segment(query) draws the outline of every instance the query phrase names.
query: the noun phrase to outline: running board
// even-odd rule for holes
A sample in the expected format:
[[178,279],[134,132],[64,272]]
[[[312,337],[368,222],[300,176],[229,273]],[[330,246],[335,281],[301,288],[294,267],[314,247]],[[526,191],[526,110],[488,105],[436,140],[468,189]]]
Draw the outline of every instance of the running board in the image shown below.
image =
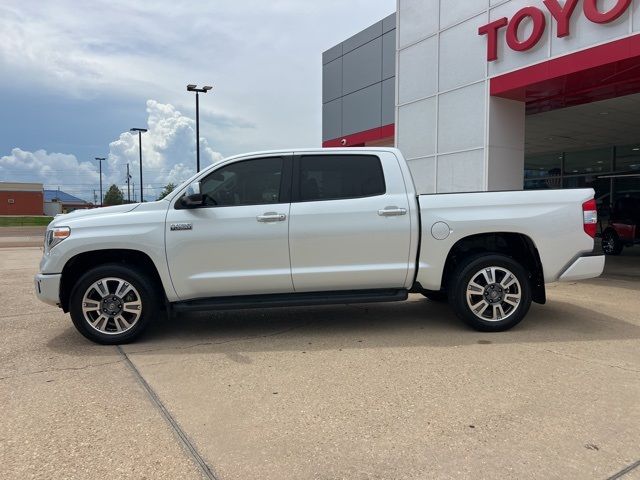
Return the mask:
[[368,290],[279,294],[241,296],[223,297],[216,297],[176,302],[171,305],[174,310],[179,312],[192,311],[224,310],[283,307],[292,306],[310,306],[344,304],[405,301],[408,297],[408,291],[403,289],[398,290],[380,289],[378,290]]

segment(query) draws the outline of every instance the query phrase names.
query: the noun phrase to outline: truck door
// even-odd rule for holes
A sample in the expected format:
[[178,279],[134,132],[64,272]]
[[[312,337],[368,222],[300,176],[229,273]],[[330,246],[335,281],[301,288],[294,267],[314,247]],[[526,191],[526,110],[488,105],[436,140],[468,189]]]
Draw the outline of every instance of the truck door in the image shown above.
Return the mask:
[[293,282],[296,292],[390,288],[404,288],[409,266],[411,223],[406,189],[397,159],[394,154],[326,153],[301,154],[294,156],[293,185],[289,236]]
[[291,178],[291,156],[267,156],[262,158],[245,159],[221,166],[203,179],[200,188],[205,197],[205,205],[194,209],[177,209],[177,203],[169,208],[166,223],[166,253],[172,281],[178,295],[182,300],[217,296],[284,293],[293,292],[290,265],[288,240]]

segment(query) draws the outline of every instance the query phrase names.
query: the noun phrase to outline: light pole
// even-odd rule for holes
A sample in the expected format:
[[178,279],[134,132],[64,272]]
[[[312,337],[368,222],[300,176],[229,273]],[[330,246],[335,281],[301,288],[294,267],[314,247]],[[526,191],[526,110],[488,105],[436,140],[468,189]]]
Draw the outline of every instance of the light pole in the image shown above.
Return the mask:
[[206,93],[214,87],[210,86],[205,86],[202,88],[197,88],[197,85],[189,84],[187,87],[187,91],[196,93],[196,143],[197,165],[197,172],[201,171],[200,170],[200,156],[199,137],[200,139],[199,130],[199,93]]
[[95,160],[99,162],[99,166],[100,184],[100,192],[101,208],[103,205],[103,198],[102,177],[102,162],[106,160],[106,158],[102,157],[95,157]]
[[130,190],[130,181],[132,177],[131,176],[129,172],[129,163],[127,163],[127,203],[131,203]]
[[141,199],[140,202],[143,203],[143,182],[142,159],[142,151],[141,138],[141,134],[148,131],[147,129],[139,128],[131,128],[130,131],[138,133],[139,141],[139,152],[140,186]]

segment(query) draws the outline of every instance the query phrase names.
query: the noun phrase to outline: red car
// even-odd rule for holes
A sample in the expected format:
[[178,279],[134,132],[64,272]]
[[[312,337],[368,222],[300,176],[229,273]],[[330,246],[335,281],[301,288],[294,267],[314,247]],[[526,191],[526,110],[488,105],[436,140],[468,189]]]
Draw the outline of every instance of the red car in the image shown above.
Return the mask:
[[606,255],[619,255],[625,246],[632,246],[636,244],[640,244],[640,196],[627,196],[618,199],[615,203],[614,207],[611,212],[608,225],[602,232],[602,249]]

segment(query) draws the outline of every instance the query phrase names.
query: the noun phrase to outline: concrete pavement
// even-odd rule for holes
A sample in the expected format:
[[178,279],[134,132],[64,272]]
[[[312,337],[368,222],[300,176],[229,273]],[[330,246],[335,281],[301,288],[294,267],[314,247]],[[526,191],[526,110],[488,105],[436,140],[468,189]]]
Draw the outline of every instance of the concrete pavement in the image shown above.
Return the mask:
[[[41,252],[36,248],[0,249],[0,291],[4,307],[0,320],[4,340],[0,345],[0,401],[4,412],[0,424],[0,478],[207,478],[196,462],[201,457],[217,479],[307,479],[484,478],[605,479],[640,459],[640,284],[632,274],[548,287],[549,304],[534,306],[524,322],[513,331],[490,335],[471,331],[458,322],[448,308],[414,295],[407,303],[208,313],[157,323],[139,343],[122,347],[133,368],[116,348],[93,345],[75,332],[67,315],[34,300],[31,281]],[[166,418],[135,375],[138,371],[170,418]],[[639,467],[622,478],[639,478]]]

